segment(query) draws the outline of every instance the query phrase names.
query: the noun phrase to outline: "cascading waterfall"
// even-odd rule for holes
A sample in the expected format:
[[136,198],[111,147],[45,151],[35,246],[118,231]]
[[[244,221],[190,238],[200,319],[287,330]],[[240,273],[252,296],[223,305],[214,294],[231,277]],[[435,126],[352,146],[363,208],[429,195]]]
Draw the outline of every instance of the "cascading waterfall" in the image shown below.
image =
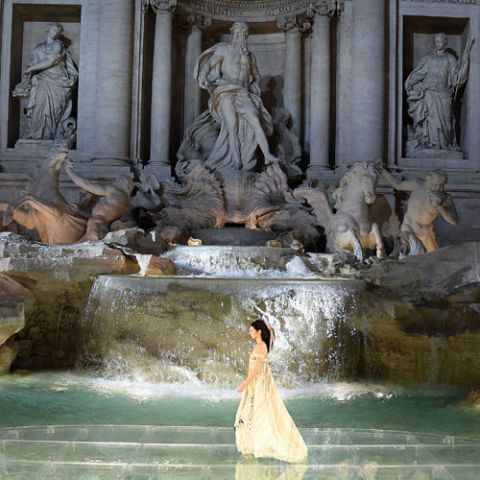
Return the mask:
[[264,315],[269,320],[276,332],[276,344],[271,356],[272,367],[280,384],[286,386],[293,386],[348,374],[350,365],[358,360],[358,348],[349,348],[355,344],[354,330],[350,323],[355,309],[355,294],[363,288],[361,282],[354,281],[298,280],[279,278],[204,278],[181,277],[149,278],[104,276],[97,279],[92,289],[83,322],[84,348],[81,363],[90,368],[97,368],[105,376],[121,376],[149,381],[181,383],[202,382],[214,384],[231,384],[238,381],[246,370],[248,354],[252,347],[249,343],[248,328],[250,322]]

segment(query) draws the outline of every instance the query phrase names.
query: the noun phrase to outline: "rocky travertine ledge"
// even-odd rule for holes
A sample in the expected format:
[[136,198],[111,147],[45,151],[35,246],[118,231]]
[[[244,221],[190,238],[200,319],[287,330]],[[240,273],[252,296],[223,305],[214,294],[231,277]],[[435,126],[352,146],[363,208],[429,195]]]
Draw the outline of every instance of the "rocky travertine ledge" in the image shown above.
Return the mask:
[[[69,245],[48,245],[29,241],[18,235],[4,231],[0,236],[0,294],[5,298],[11,299],[15,298],[17,303],[10,303],[0,310],[0,345],[2,344],[1,331],[2,325],[14,325],[14,331],[10,330],[10,336],[17,332],[15,345],[13,339],[2,345],[0,352],[0,370],[7,370],[18,349],[16,365],[23,367],[61,367],[74,365],[77,345],[75,337],[78,332],[80,319],[88,298],[93,281],[100,274],[129,274],[138,272],[140,268],[136,259],[128,257],[119,250],[111,248],[101,242]],[[24,325],[16,321],[12,323],[9,319],[9,308],[24,310]]]
[[[216,332],[235,328],[262,309],[281,321],[279,337],[311,328],[310,336],[316,343],[302,358],[294,359],[287,351],[288,365],[285,375],[300,376],[294,370],[315,351],[315,359],[302,370],[310,379],[363,377],[400,382],[428,382],[475,386],[480,380],[480,244],[473,242],[445,248],[427,255],[402,259],[359,263],[349,255],[306,254],[290,249],[258,247],[177,247],[158,255],[136,253],[117,240],[109,246],[100,242],[75,245],[45,245],[27,241],[10,232],[0,235],[0,290],[4,296],[19,298],[25,304],[25,327],[8,340],[9,349],[4,365],[13,359],[13,342],[17,341],[18,355],[13,366],[23,368],[69,367],[76,364],[83,353],[85,332],[89,331],[94,341],[88,355],[89,361],[119,366],[117,357],[133,359],[127,365],[134,371],[148,359],[152,371],[165,360],[157,347],[163,342],[174,341],[178,336],[164,333],[192,327],[193,334],[184,338],[188,343],[198,345],[187,373],[195,376],[199,350],[214,354],[219,347],[210,337],[212,318],[217,322]],[[336,317],[331,313],[340,306],[337,291],[346,288],[345,279],[355,279],[347,314]],[[201,378],[221,367],[206,356]],[[161,367],[162,371],[177,372],[183,356],[175,363]],[[167,278],[150,279],[126,275],[139,272]],[[235,294],[227,288],[232,282],[246,285]],[[224,376],[228,380],[235,372],[227,371]],[[303,345],[309,343],[299,337],[296,342]],[[176,270],[187,277],[174,277]],[[95,308],[99,301],[103,302],[100,311]]]
[[7,373],[17,354],[20,346],[11,337],[24,328],[25,323],[24,312],[24,308],[22,300],[14,297],[0,296],[0,375]]
[[92,242],[77,244],[46,245],[42,243],[29,241],[22,237],[10,232],[0,233],[0,273],[12,274],[16,277],[24,275],[31,279],[49,278],[58,281],[78,282],[85,281],[91,281],[97,276],[103,274],[126,274],[137,273],[140,269],[136,260],[129,258],[120,250],[108,247],[102,242]]

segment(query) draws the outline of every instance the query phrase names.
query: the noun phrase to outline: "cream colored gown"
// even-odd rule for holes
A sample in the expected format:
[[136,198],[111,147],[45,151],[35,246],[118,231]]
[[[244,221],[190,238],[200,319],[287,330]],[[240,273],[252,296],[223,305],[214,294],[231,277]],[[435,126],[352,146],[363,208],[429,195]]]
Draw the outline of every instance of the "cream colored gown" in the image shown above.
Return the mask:
[[249,369],[249,374],[257,358],[262,360],[262,366],[260,371],[244,391],[237,412],[235,422],[235,429],[236,443],[238,451],[245,455],[253,455],[258,458],[263,457],[269,457],[292,463],[301,463],[307,460],[307,447],[286,408],[278,392],[266,356],[254,353],[250,356]]

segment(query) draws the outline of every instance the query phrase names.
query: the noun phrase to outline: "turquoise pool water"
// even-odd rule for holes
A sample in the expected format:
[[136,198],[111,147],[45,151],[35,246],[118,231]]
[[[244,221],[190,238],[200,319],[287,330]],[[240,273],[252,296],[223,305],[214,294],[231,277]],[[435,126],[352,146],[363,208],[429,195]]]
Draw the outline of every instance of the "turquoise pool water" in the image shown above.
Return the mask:
[[[0,378],[0,426],[97,424],[228,427],[232,425],[239,398],[234,386],[222,388],[200,384],[192,385],[155,384],[98,378],[75,372],[42,372],[21,376],[16,374]],[[415,386],[409,387],[360,383],[325,383],[291,391],[281,390],[288,408],[299,427],[377,429],[480,437],[480,410],[465,404],[463,400],[469,394],[466,390],[437,386]]]

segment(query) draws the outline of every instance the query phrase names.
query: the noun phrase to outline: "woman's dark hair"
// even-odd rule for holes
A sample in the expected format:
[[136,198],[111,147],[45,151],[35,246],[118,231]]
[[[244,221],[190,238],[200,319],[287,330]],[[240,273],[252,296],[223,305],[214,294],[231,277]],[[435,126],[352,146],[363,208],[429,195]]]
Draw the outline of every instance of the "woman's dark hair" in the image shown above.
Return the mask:
[[[256,320],[251,323],[251,327],[252,327],[257,331],[261,330],[261,335],[262,341],[266,344],[268,352],[269,350],[270,352],[271,342],[273,339],[270,330],[266,324],[263,320]],[[274,336],[273,330],[272,328],[272,332]]]

